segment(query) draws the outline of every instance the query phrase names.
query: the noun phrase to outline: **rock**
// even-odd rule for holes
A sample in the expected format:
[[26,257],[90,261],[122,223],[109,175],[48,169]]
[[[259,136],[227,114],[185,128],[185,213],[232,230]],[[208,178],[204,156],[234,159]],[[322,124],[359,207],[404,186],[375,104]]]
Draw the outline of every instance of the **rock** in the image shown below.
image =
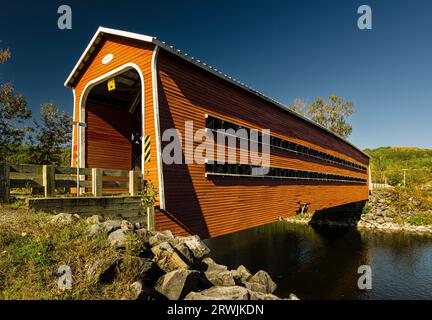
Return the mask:
[[156,283],[155,290],[170,300],[178,300],[184,298],[190,291],[197,290],[199,281],[199,272],[192,270],[174,270],[162,276]]
[[154,255],[154,260],[160,268],[166,272],[170,272],[177,269],[189,269],[189,265],[184,261],[168,242],[163,242],[151,248]]
[[232,286],[228,287],[222,286],[216,286],[199,292],[192,292],[188,294],[185,298],[185,300],[249,300],[250,296],[249,292],[246,288],[238,286]]
[[184,260],[187,260],[189,264],[193,264],[195,261],[194,257],[192,253],[184,243],[178,243],[178,244],[174,246],[174,248],[177,252],[181,254],[182,258],[184,258]]
[[102,223],[101,222],[101,226],[109,233],[110,233],[121,228],[121,221],[119,220],[108,220]]
[[265,286],[267,293],[273,293],[276,289],[277,287],[269,275],[266,271],[260,270],[248,280],[248,282],[261,284]]
[[204,257],[206,255],[210,253],[210,250],[205,244],[199,237],[200,236],[195,235],[186,240],[184,243],[192,253],[193,255],[196,259],[200,259]]
[[87,270],[87,276],[91,278],[96,278],[99,283],[106,284],[111,283],[117,275],[117,271],[122,259],[114,258],[112,259],[100,259],[93,262]]
[[243,282],[244,286],[251,291],[263,294],[268,294],[266,286],[260,283],[249,282],[245,281],[247,282]]
[[155,232],[157,233],[149,238],[149,243],[151,247],[156,246],[163,242],[166,242],[174,238],[171,232],[169,231],[165,231],[161,232]]
[[282,299],[276,296],[276,295],[265,293],[257,292],[249,290],[250,300],[280,300]]
[[204,271],[209,272],[223,272],[227,270],[228,270],[227,266],[219,264],[216,263],[212,258],[208,257],[202,260],[202,263],[205,264],[206,268]]
[[207,279],[212,285],[217,286],[235,286],[236,284],[233,276],[231,272],[227,270],[223,271],[219,271],[217,270],[215,271],[207,271],[206,270],[205,275]]
[[112,246],[116,248],[124,248],[126,245],[127,238],[130,234],[130,231],[125,231],[121,229],[120,229],[110,233],[110,235],[108,237],[108,241],[110,244]]
[[103,216],[99,215],[93,215],[85,220],[89,224],[98,224],[103,222],[104,220]]
[[244,282],[249,281],[250,278],[252,278],[252,274],[250,272],[245,266],[241,265],[235,270],[231,271],[235,279],[236,279],[240,282]]
[[295,294],[291,293],[289,296],[289,300],[300,300]]
[[87,235],[90,237],[92,237],[98,234],[104,230],[104,228],[99,224],[92,224],[94,225],[90,225],[87,230]]
[[59,213],[51,218],[51,223],[61,225],[70,225],[79,222],[80,218],[81,217],[77,214],[61,213]]
[[121,223],[121,224],[120,228],[125,231],[133,231],[134,229],[134,228],[133,224],[126,220],[122,220]]
[[[128,262],[131,269],[134,273],[136,278],[148,285],[154,285],[157,280],[163,275],[163,272],[157,265],[153,260],[147,258],[135,257],[129,257],[130,260]],[[123,262],[126,263],[126,261]]]
[[131,293],[131,299],[134,300],[149,300],[151,299],[153,295],[154,289],[144,285],[141,281],[137,281],[133,283],[132,283],[130,287]]

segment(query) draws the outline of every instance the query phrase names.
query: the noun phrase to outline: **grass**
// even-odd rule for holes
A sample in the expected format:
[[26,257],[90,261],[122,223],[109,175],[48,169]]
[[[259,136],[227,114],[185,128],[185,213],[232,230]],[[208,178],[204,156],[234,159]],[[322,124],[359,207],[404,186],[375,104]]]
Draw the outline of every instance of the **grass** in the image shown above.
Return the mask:
[[[130,284],[135,281],[134,265],[136,261],[131,258],[142,250],[142,242],[134,235],[130,240],[123,254],[109,246],[106,233],[102,233],[98,236],[90,238],[86,237],[87,224],[83,218],[78,224],[65,227],[50,223],[50,215],[43,213],[37,213],[13,205],[6,207],[0,207],[0,299],[127,299],[131,297]],[[124,258],[117,275],[113,282],[103,286],[93,278],[87,277],[87,269],[95,261],[101,259],[114,259],[120,257],[121,254]],[[57,283],[59,279],[57,272],[58,268],[63,265],[71,266],[73,282],[71,290],[59,290]]]

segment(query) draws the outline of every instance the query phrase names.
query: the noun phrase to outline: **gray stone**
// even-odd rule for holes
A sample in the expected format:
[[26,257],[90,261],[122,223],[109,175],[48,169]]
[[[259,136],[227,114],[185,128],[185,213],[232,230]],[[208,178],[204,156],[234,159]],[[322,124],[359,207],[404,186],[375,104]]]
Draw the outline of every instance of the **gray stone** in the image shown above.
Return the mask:
[[228,287],[222,286],[216,286],[199,292],[192,292],[188,294],[185,298],[185,300],[249,300],[250,296],[249,292],[246,288],[238,286],[232,286]]
[[250,300],[281,300],[281,298],[280,298],[275,295],[267,293],[263,293],[249,290]]
[[101,226],[109,233],[110,233],[121,228],[121,221],[119,220],[108,220],[102,223],[101,222]]
[[89,224],[98,224],[103,222],[104,220],[103,216],[99,215],[94,215],[86,219],[86,222]]
[[250,272],[245,266],[241,265],[235,270],[233,270],[231,271],[235,279],[239,281],[240,282],[244,282],[249,281],[250,278],[252,278],[252,274]]
[[291,293],[289,296],[289,300],[300,300],[295,294]]
[[117,258],[112,258],[106,259],[99,259],[95,261],[88,267],[87,272],[87,277],[96,279],[98,283],[106,284],[111,283],[117,275],[117,270],[122,260]]
[[227,270],[225,271],[207,271],[206,270],[205,275],[208,281],[215,286],[235,286],[236,282],[235,284],[234,278],[231,272]]
[[228,270],[227,266],[219,264],[216,263],[212,258],[208,257],[206,259],[205,257],[202,261],[206,266],[206,272],[223,272]]
[[199,237],[200,236],[195,235],[186,240],[184,243],[192,253],[193,255],[196,259],[200,259],[204,257],[206,255],[210,253],[210,250],[205,244]]
[[245,281],[247,282],[243,282],[244,286],[251,291],[261,293],[263,294],[267,294],[267,287],[260,283],[250,282]]
[[133,283],[132,283],[130,287],[131,293],[131,299],[134,300],[149,300],[152,298],[154,290],[153,289],[149,287],[144,285],[141,281],[137,281]]
[[276,290],[277,286],[266,271],[260,270],[254,275],[250,278],[248,282],[255,283],[259,283],[265,286],[267,293],[272,293]]
[[125,231],[133,231],[134,229],[134,228],[133,224],[126,220],[122,220],[121,222],[121,226],[120,228]]
[[51,218],[51,223],[61,225],[69,225],[74,224],[79,222],[80,218],[81,217],[77,214],[61,213],[59,213]]
[[92,237],[98,234],[104,230],[104,228],[99,224],[92,224],[94,225],[90,225],[87,230],[87,235],[90,237]]
[[110,235],[108,237],[108,241],[110,244],[112,246],[116,248],[124,248],[126,245],[127,238],[130,234],[130,231],[125,231],[121,229],[120,229],[110,233]]
[[178,300],[184,298],[188,293],[192,291],[197,290],[199,281],[199,272],[194,270],[174,270],[162,276],[157,282],[155,286],[155,290],[170,300]]
[[184,260],[172,247],[168,242],[163,242],[151,248],[154,255],[154,260],[160,268],[166,272],[170,272],[177,269],[189,269],[189,266]]
[[166,242],[174,238],[171,232],[169,231],[165,231],[163,232],[156,232],[156,234],[150,237],[149,240],[149,244],[152,246],[156,246],[163,242]]

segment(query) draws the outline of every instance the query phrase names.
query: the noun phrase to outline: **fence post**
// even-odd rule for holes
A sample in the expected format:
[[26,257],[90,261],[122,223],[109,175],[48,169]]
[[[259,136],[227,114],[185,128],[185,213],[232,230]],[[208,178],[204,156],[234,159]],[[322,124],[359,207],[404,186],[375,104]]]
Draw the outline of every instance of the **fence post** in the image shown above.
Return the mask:
[[42,182],[43,180],[44,191],[45,197],[53,196],[54,195],[55,185],[55,168],[52,166],[47,165],[43,165],[42,170]]
[[138,174],[139,172],[134,170],[130,170],[132,171],[129,171],[129,194],[132,196],[137,196],[138,194]]
[[10,199],[10,186],[9,173],[10,169],[8,165],[4,164],[0,164],[0,203],[8,203]]
[[102,191],[103,183],[102,179],[103,175],[102,169],[98,168],[92,168],[92,192],[94,196],[98,196],[96,197],[102,196]]
[[147,230],[152,231],[156,230],[155,229],[154,211],[154,207],[152,206],[148,206],[147,209]]

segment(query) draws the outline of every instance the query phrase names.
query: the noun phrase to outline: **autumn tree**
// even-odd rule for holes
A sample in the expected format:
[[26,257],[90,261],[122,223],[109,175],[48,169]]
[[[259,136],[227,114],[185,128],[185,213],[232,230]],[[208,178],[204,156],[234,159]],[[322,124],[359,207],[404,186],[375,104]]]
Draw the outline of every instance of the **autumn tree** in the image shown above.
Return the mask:
[[352,126],[346,121],[354,112],[354,106],[352,101],[344,101],[344,99],[336,96],[329,96],[327,102],[321,97],[319,97],[308,106],[302,99],[296,99],[294,103],[288,107],[292,110],[302,115],[319,124],[342,137],[346,139],[352,132]]
[[[21,95],[16,93],[12,84],[10,83],[0,83],[0,162],[5,162],[8,158],[22,143],[28,131],[28,127],[25,125],[25,121],[31,117],[31,112],[27,105],[25,98]],[[0,49],[0,64],[5,64],[11,56],[9,49]]]
[[64,151],[64,147],[70,143],[72,131],[72,121],[71,117],[52,103],[46,103],[41,106],[40,115],[40,120],[35,120],[34,132],[29,139],[31,143],[30,152],[30,162],[36,164],[65,165],[70,163],[69,155]]

